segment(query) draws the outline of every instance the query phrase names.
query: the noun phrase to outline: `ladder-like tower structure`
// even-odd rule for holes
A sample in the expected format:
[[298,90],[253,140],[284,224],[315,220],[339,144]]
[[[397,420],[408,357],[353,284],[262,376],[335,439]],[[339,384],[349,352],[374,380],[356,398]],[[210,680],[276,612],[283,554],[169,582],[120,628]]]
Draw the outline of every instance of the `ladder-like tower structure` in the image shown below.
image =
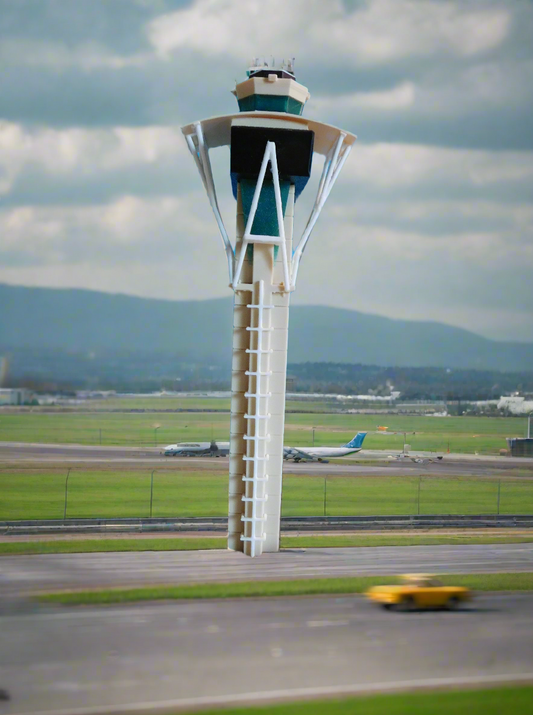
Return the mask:
[[[253,556],[279,550],[288,331],[290,293],[294,290],[301,258],[313,228],[355,140],[355,136],[330,125],[305,119],[301,115],[309,94],[307,88],[296,82],[292,63],[273,68],[257,62],[248,71],[248,79],[236,85],[235,92],[241,113],[199,121],[182,128],[189,148],[197,166],[221,233],[228,262],[230,285],[234,292],[234,305],[230,450],[228,548]],[[229,238],[219,208],[209,155],[211,149],[228,145],[231,149],[230,175],[237,208],[235,245]],[[314,152],[324,156],[324,163],[315,201],[303,234],[293,247],[293,220],[295,203],[310,177]]]

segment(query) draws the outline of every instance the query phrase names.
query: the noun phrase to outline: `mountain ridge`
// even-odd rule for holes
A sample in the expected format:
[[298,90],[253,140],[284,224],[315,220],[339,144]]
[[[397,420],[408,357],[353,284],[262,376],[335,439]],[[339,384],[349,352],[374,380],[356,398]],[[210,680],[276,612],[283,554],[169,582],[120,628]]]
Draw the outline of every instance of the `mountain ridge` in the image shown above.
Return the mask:
[[[119,351],[147,351],[173,353],[192,361],[229,363],[231,356],[232,297],[189,301],[177,301],[73,288],[40,288],[0,284],[0,351],[17,348],[46,349],[52,348],[78,352]],[[292,305],[290,319],[289,362],[319,362],[356,363],[404,367],[442,367],[517,371],[530,369],[533,364],[533,343],[526,343],[491,340],[461,328],[433,321],[399,320],[351,310],[317,305]]]

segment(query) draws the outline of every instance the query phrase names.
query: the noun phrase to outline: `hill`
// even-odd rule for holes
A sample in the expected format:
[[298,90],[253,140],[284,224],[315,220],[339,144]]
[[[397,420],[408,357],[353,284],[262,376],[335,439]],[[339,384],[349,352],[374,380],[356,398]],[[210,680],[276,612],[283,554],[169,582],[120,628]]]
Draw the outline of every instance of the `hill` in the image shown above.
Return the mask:
[[[0,284],[0,353],[18,349],[31,350],[34,354],[49,350],[98,355],[103,352],[171,354],[184,361],[228,365],[231,353],[232,302],[229,298],[200,301],[168,301],[74,289],[32,288]],[[435,322],[394,320],[380,316],[321,306],[295,306],[291,308],[289,361],[293,363],[311,362],[360,363],[380,366],[439,367],[511,371],[530,370],[533,363],[533,344],[492,341],[462,329]]]

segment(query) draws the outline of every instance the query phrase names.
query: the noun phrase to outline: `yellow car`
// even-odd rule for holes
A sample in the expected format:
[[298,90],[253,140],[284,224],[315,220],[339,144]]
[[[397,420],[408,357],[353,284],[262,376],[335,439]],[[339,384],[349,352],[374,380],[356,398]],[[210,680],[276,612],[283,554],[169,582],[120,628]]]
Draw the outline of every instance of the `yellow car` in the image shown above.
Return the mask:
[[454,609],[459,607],[462,603],[471,599],[472,595],[471,591],[465,587],[446,586],[430,574],[410,574],[401,577],[403,583],[399,585],[390,585],[376,586],[369,589],[366,594],[369,599],[380,604],[386,609],[395,610],[413,610],[421,608],[443,608]]

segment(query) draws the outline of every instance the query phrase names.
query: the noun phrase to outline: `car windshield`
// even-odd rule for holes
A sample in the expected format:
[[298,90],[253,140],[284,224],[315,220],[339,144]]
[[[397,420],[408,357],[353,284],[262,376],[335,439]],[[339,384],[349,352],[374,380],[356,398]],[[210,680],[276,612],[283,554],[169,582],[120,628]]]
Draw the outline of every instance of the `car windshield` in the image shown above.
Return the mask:
[[428,576],[406,576],[402,578],[406,583],[420,588],[425,587],[425,588],[436,587],[442,587],[443,583],[439,579]]
[[422,579],[417,579],[413,581],[413,585],[414,585],[420,588],[425,588],[440,587],[443,585],[442,582],[437,579],[427,578],[420,578]]

